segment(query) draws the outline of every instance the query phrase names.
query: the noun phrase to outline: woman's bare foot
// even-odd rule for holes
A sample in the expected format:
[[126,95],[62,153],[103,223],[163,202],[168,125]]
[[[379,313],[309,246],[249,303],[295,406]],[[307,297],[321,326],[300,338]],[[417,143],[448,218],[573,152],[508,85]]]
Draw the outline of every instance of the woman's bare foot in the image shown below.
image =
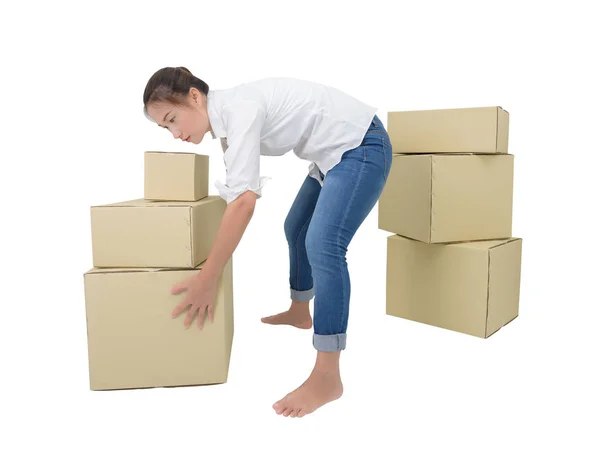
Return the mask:
[[310,329],[312,326],[312,320],[309,309],[309,302],[304,302],[292,301],[292,304],[289,310],[276,315],[260,318],[263,323],[274,325],[290,325],[302,329]]
[[274,410],[280,415],[294,417],[301,417],[314,411],[320,407],[341,397],[343,393],[343,386],[341,380],[339,369],[339,360],[340,352],[318,352],[317,361],[315,366],[309,378],[298,388],[287,395],[273,405]]

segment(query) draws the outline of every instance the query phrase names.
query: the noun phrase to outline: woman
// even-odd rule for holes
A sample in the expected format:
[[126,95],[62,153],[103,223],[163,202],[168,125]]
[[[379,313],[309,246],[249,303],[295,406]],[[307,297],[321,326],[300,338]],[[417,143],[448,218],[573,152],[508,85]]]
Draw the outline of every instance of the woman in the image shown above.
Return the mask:
[[339,368],[340,351],[345,349],[350,297],[350,282],[346,259],[346,252],[351,239],[379,198],[390,170],[392,154],[390,139],[374,108],[334,88],[307,81],[288,78],[270,78],[246,83],[228,89],[214,90],[184,67],[167,67],[156,72],[150,79],[144,92],[144,109],[147,116],[160,126],[168,129],[176,139],[199,144],[208,132],[223,143],[226,182],[215,182],[218,191],[227,204],[214,244],[202,271],[172,289],[174,295],[187,289],[187,296],[172,313],[174,318],[191,305],[183,325],[188,328],[198,310],[198,326],[202,328],[206,311],[211,322],[218,278],[238,244],[250,220],[267,178],[260,176],[260,155],[282,155],[292,150],[296,156],[310,162],[309,171],[294,201],[284,224],[285,234],[289,245],[291,306],[287,311],[261,320],[268,324],[286,324],[306,329],[313,325],[309,310],[309,301],[314,297],[314,323],[313,344],[317,352],[316,364],[309,378],[298,388],[273,405],[276,412],[285,416],[300,417],[341,396],[343,390]]

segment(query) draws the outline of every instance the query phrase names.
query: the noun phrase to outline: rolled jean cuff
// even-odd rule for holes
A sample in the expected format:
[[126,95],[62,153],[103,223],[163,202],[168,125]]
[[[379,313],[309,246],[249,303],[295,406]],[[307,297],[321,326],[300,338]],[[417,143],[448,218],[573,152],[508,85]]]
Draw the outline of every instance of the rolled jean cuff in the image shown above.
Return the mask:
[[335,352],[343,350],[346,348],[346,332],[341,334],[323,335],[317,334],[313,334],[313,345],[318,351],[331,352]]
[[314,287],[308,290],[300,291],[299,291],[292,289],[290,289],[290,291],[291,299],[295,301],[301,302],[305,302],[311,300],[314,296]]

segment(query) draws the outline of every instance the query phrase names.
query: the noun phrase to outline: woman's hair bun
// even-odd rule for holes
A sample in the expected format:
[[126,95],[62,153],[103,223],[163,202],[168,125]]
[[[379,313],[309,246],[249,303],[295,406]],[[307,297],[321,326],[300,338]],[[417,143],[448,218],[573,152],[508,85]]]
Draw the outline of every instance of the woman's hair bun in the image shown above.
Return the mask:
[[190,92],[190,88],[194,87],[204,95],[207,96],[209,92],[209,87],[207,83],[192,74],[188,68],[179,66],[181,67],[165,67],[157,71],[152,75],[147,84],[143,95],[144,109],[147,116],[147,107],[152,103],[165,101],[173,104],[182,106],[186,104],[186,99]]

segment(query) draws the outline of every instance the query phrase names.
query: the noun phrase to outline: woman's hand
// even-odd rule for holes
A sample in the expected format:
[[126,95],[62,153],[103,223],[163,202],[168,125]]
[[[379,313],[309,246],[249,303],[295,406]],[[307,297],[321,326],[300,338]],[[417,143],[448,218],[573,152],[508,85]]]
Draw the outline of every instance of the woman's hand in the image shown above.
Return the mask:
[[218,277],[213,276],[206,270],[202,270],[198,273],[193,275],[181,283],[174,285],[171,291],[172,294],[178,294],[187,290],[186,298],[176,307],[172,313],[172,318],[176,317],[184,311],[187,306],[191,305],[184,322],[184,328],[189,328],[193,321],[194,315],[198,310],[198,326],[201,330],[204,324],[205,312],[208,309],[208,318],[211,323],[214,321],[214,305],[217,289]]
[[249,190],[227,205],[208,258],[199,273],[193,275],[183,282],[172,287],[171,294],[177,294],[185,290],[188,291],[186,298],[173,310],[172,317],[176,317],[190,305],[191,307],[184,322],[185,329],[190,327],[197,310],[198,312],[198,327],[203,328],[205,311],[208,310],[208,317],[211,323],[214,319],[214,302],[216,295],[218,281],[226,264],[232,255],[253,215],[257,194]]

